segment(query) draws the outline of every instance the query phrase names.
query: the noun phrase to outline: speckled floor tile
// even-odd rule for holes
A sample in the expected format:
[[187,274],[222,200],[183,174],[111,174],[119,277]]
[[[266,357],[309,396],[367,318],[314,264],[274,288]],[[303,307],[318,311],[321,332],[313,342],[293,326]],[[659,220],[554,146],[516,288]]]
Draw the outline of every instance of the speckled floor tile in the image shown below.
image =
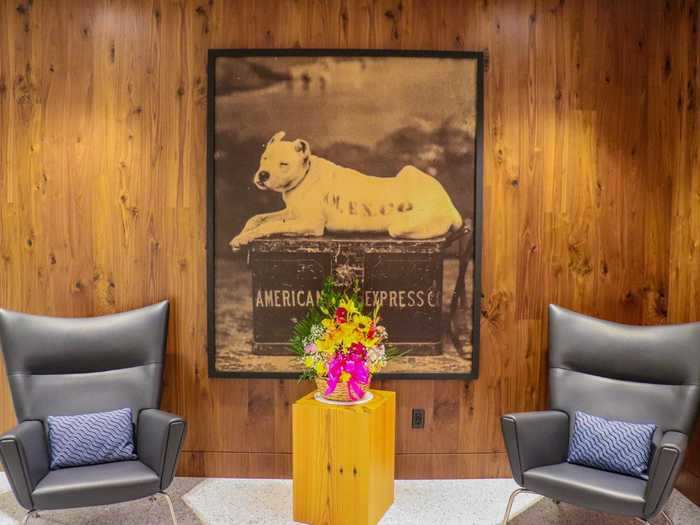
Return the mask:
[[[382,519],[379,525],[449,525],[494,524],[501,519],[509,493],[517,487],[510,479],[490,479],[486,480],[465,480],[395,481],[395,502]],[[295,523],[292,518],[291,480],[280,480],[208,479],[183,497],[203,522],[213,525],[222,525],[234,522],[243,525],[289,525]],[[515,502],[514,515],[539,500],[538,496],[524,495]]]
[[[511,479],[395,481],[395,502],[382,519],[379,525],[496,525],[501,523],[509,495],[517,487]],[[215,525],[234,523],[244,525],[293,525],[291,513],[291,480],[275,480],[207,479],[183,497],[204,523]],[[511,516],[513,525],[633,525],[636,520],[589,511],[564,503],[557,505],[547,498],[523,494],[516,498]],[[674,491],[665,509],[678,525],[700,525],[700,509],[678,492]],[[653,525],[664,525],[663,517],[653,519]]]
[[[292,525],[291,480],[270,480],[177,478],[169,490],[173,500],[179,525],[209,524],[214,525]],[[395,502],[383,518],[379,525],[494,525],[500,523],[510,493],[516,486],[510,479],[488,479],[484,480],[463,480],[397,481],[395,487]],[[76,525],[99,524],[147,525],[169,524],[170,520],[166,503],[160,498],[153,502],[148,499],[108,506],[45,512],[31,525]],[[529,495],[521,495],[516,500],[511,525],[632,525],[634,520],[589,511],[564,503],[557,505],[545,498]],[[677,525],[700,525],[700,509],[675,490],[666,508]],[[24,514],[11,493],[4,474],[0,472],[0,525],[17,524]],[[663,518],[657,517],[652,523],[656,525],[664,524]]]

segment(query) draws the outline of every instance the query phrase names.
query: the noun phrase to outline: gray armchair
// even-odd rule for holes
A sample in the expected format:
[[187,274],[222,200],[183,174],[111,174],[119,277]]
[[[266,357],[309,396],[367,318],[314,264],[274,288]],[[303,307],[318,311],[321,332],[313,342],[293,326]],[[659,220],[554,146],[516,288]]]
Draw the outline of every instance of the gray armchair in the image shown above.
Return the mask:
[[[0,309],[0,344],[5,360],[18,425],[0,437],[0,456],[14,495],[27,512],[24,523],[37,511],[108,504],[164,494],[174,523],[175,517],[171,502],[165,491],[172,482],[186,427],[185,421],[179,417],[159,410],[168,318],[168,302],[161,303],[140,309],[119,314],[90,318],[57,318],[29,315]],[[138,460],[50,470],[46,420],[49,415],[71,415],[128,408],[132,409]]]
[[[700,323],[662,326],[632,326],[603,321],[550,304],[549,311],[549,380],[551,409],[547,411],[510,414],[502,417],[502,431],[514,479],[521,486],[510,497],[503,523],[507,523],[515,496],[522,492],[533,492],[553,499],[600,511],[634,517],[645,523],[659,513],[672,524],[663,508],[670,495],[684,457],[687,444],[697,413],[700,399]],[[632,477],[567,463],[568,442],[576,410],[611,419],[657,424],[647,481]]]

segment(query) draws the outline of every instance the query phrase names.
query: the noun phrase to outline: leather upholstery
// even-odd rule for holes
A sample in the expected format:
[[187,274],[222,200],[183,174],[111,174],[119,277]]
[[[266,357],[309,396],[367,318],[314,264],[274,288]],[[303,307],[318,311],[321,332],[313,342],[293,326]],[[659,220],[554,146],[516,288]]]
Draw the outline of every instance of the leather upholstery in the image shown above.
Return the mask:
[[542,495],[584,507],[591,508],[601,511],[630,516],[642,516],[644,507],[646,482],[641,479],[582,466],[565,463],[554,464],[527,470],[524,475],[525,485],[528,489]]
[[159,491],[160,480],[158,475],[140,461],[123,461],[114,463],[68,468],[52,471],[40,481],[33,493],[33,497],[36,508],[46,510],[108,504],[132,500],[152,495]]
[[700,323],[660,326],[631,326],[596,319],[550,304],[549,330],[550,408],[567,411],[572,419],[576,409],[599,416],[632,422],[655,422],[663,431],[674,430],[690,435],[700,400]]
[[[16,413],[20,424],[13,430],[0,437],[0,455],[14,493],[21,505],[30,510],[53,509],[114,503],[147,496],[167,488],[172,481],[186,427],[184,420],[159,410],[168,320],[169,304],[165,301],[142,309],[102,317],[73,319],[29,315],[0,309],[0,344],[5,360]],[[46,422],[47,416],[70,415],[111,410],[131,407],[137,428],[137,451],[144,455],[138,460],[49,471]]]
[[700,384],[700,360],[695,359],[700,353],[700,322],[675,325],[647,326],[626,325],[598,319],[571,311],[556,305],[549,305],[549,368],[561,368],[609,378],[651,384],[680,385]]
[[597,416],[634,423],[655,423],[661,431],[673,430],[689,433],[696,418],[700,387],[693,385],[688,386],[649,384],[631,381],[625,381],[557,368],[550,368],[550,404],[553,409],[562,410],[569,414],[573,424],[575,410],[580,410]]
[[141,309],[107,316],[88,318],[53,318],[0,310],[0,342],[4,356],[16,413],[18,420],[45,420],[48,415],[71,415],[130,407],[135,418],[142,408],[158,407],[160,401],[162,376],[168,317],[168,302],[163,302]]
[[[700,403],[700,323],[647,327],[624,325],[596,319],[550,304],[549,325],[550,411],[507,415],[502,418],[503,434],[514,479],[523,487],[546,496],[597,510],[649,519],[662,510],[671,492],[682,463],[689,435],[694,425]],[[612,419],[638,423],[654,423],[658,427],[653,439],[654,449],[648,481],[565,463],[569,432],[563,432],[561,414],[568,414],[569,430],[573,427],[575,410]]]
[[151,409],[142,411],[139,415],[137,430],[137,450],[140,460],[158,474],[161,479],[160,490],[165,490],[171,483],[174,477],[177,460],[186,430],[185,421],[178,416],[160,410]]
[[670,431],[664,434],[660,443],[656,448],[649,470],[650,478],[645,495],[646,503],[644,511],[646,515],[654,515],[661,511],[664,503],[668,500],[673,488],[674,483],[680,471],[688,442],[688,437],[684,434]]
[[13,491],[21,505],[27,508],[32,508],[32,493],[37,484],[49,471],[49,460],[45,429],[40,421],[25,421],[3,435],[0,439],[0,455],[2,459],[3,467]]
[[566,459],[569,437],[569,417],[565,412],[555,411],[535,412],[511,414],[503,416],[501,421],[503,434],[515,481],[522,486],[524,472],[534,467],[560,463]]

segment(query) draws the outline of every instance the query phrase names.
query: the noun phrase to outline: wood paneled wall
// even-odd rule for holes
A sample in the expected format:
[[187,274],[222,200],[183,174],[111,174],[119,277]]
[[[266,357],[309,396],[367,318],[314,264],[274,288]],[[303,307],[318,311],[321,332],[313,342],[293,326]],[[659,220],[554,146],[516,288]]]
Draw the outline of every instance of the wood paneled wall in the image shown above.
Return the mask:
[[[688,16],[682,18],[676,44],[680,51],[679,59],[681,87],[678,93],[677,105],[682,109],[668,136],[681,144],[678,156],[674,158],[671,215],[669,297],[668,320],[673,323],[700,321],[700,99],[700,38],[699,34],[700,18],[700,5],[688,6]],[[700,420],[696,427],[683,472],[676,485],[700,506]]]
[[[473,477],[509,475],[497,417],[504,412],[541,408],[546,400],[546,306],[550,301],[610,320],[649,324],[700,318],[700,124],[698,120],[698,1],[519,0],[441,1],[402,0],[78,1],[0,1],[0,306],[36,313],[75,316],[114,312],[169,298],[172,306],[164,407],[187,417],[190,428],[179,473],[192,475],[281,476],[290,475],[290,406],[309,388],[294,381],[208,379],[206,349],[205,238],[206,65],[207,48],[273,47],[450,49],[489,50],[485,82],[484,219],[481,375],[477,381],[385,381],[379,386],[398,392],[397,474],[401,477]],[[5,382],[0,393],[0,428],[9,428],[15,420]],[[426,429],[410,430],[410,408],[426,408]],[[697,447],[691,468],[700,471]]]

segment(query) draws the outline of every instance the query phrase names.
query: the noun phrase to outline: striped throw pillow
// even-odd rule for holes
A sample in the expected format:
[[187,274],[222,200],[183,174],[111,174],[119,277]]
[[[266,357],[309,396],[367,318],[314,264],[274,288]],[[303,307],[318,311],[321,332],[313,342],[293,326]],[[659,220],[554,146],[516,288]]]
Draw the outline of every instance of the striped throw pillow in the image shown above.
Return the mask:
[[575,421],[573,435],[570,441],[567,462],[641,478],[646,478],[645,474],[648,468],[652,447],[652,438],[656,428],[655,424],[636,424],[619,421],[608,420],[604,418],[577,411],[575,415]]
[[131,408],[127,408],[112,411],[71,416],[48,416],[48,424],[49,444],[51,461],[49,466],[53,470],[66,467],[90,465],[126,460],[132,460],[137,458],[134,449],[134,434]]

